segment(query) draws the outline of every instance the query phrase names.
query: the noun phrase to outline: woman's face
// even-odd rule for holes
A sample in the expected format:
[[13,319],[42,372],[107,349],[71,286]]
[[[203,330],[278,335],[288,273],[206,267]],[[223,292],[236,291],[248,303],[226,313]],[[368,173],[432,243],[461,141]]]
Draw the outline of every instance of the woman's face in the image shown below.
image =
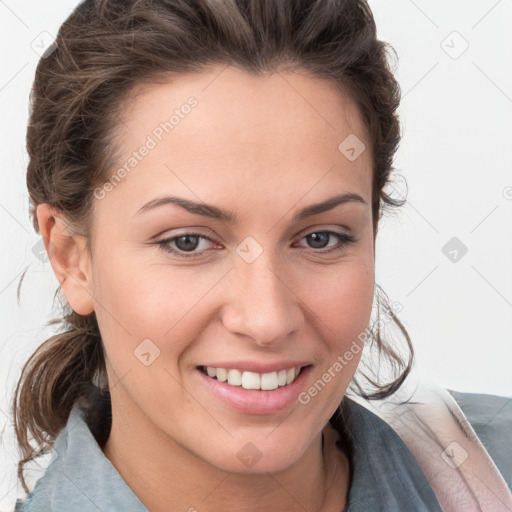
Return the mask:
[[[134,436],[153,436],[173,442],[205,461],[228,471],[247,472],[278,471],[297,461],[319,434],[339,404],[360,360],[363,334],[370,318],[374,287],[374,235],[372,223],[370,147],[358,113],[330,82],[288,71],[258,78],[236,69],[218,67],[200,74],[184,75],[167,84],[147,86],[128,102],[117,136],[121,154],[110,183],[95,190],[91,276],[91,293],[106,352],[114,418],[128,423]],[[342,194],[353,194],[346,202],[315,209],[310,208]],[[215,379],[200,371],[202,367],[223,368]],[[289,385],[280,385],[295,376],[291,367],[308,367]],[[263,391],[237,386],[239,376],[246,387],[277,387]],[[181,198],[182,207],[166,198]]]

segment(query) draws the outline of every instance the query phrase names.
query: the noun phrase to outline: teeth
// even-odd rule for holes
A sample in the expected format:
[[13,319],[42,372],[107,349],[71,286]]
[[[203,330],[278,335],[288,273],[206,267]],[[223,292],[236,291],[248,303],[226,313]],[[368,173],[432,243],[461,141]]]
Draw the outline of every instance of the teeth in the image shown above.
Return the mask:
[[272,372],[270,373],[262,374],[261,379],[261,389],[264,390],[272,390],[277,388],[278,386],[277,372]]
[[282,370],[278,372],[273,372],[261,374],[255,372],[247,371],[242,372],[236,369],[229,369],[209,367],[205,367],[208,377],[216,378],[221,382],[226,382],[230,385],[235,386],[240,386],[245,389],[260,390],[272,390],[292,383],[300,372],[301,368],[299,367]]
[[228,384],[232,385],[233,386],[240,386],[242,383],[242,375],[240,371],[235,369],[229,369],[227,372]]
[[261,382],[260,374],[254,372],[246,371],[242,375],[241,382],[241,386],[245,389],[260,389],[260,380]]

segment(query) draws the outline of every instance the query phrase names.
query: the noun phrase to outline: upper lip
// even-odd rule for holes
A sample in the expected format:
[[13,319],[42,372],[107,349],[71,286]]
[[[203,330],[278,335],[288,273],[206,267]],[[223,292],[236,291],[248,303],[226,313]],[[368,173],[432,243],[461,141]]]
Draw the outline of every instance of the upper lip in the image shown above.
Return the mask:
[[262,374],[266,373],[277,372],[297,367],[309,366],[311,363],[303,361],[286,360],[272,363],[261,363],[253,361],[223,361],[205,364],[201,366],[208,367],[230,369],[237,369],[243,371],[249,371]]

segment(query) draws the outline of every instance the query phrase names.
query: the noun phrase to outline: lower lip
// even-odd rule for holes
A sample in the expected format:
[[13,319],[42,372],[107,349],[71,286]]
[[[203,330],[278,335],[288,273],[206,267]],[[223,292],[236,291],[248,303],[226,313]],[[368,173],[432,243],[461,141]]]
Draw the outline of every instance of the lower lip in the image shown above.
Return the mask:
[[246,414],[273,414],[282,411],[294,403],[303,389],[308,375],[312,367],[308,366],[303,368],[298,376],[292,383],[285,386],[279,387],[274,390],[263,391],[259,390],[247,390],[241,386],[233,386],[210,377],[197,368],[196,371],[209,390],[222,401],[237,410]]

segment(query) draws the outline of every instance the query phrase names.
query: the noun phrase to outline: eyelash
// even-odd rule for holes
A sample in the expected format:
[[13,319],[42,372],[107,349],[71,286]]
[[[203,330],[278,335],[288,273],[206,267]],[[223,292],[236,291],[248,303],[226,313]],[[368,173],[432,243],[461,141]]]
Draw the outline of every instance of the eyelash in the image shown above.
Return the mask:
[[[182,258],[192,258],[197,257],[201,253],[193,252],[187,253],[180,250],[173,249],[168,245],[179,238],[190,236],[195,236],[207,241],[214,242],[209,237],[196,233],[184,233],[182,234],[155,242],[158,247],[165,252],[173,254]],[[333,248],[326,250],[317,250],[313,249],[313,252],[316,252],[320,254],[325,254],[342,250],[347,246],[358,241],[355,237],[346,233],[325,230],[323,231],[314,231],[303,236],[301,240],[313,234],[319,234],[319,233],[332,235],[338,239],[339,244]]]

